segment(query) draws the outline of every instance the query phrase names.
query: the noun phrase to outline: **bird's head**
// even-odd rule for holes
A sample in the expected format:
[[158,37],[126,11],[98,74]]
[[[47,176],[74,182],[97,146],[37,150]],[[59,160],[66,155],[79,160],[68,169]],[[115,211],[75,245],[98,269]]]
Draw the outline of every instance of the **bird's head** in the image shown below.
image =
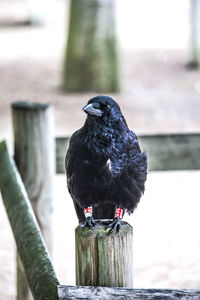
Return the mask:
[[108,96],[99,95],[94,97],[89,100],[87,105],[83,107],[83,111],[90,117],[103,119],[107,118],[116,120],[121,118],[122,116],[119,105],[118,106],[117,102],[110,97]]

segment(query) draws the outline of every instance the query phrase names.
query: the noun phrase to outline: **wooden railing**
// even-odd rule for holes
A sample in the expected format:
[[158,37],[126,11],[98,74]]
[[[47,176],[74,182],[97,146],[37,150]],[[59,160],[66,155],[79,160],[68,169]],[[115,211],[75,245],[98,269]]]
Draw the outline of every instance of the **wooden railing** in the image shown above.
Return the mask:
[[[151,171],[162,170],[191,170],[200,169],[200,160],[199,156],[200,150],[200,133],[190,133],[180,134],[165,134],[143,135],[138,136],[140,146],[143,151],[147,152],[149,165],[148,169]],[[69,137],[60,137],[56,139],[56,169],[57,173],[65,173],[64,164],[64,159],[68,146],[69,141]]]

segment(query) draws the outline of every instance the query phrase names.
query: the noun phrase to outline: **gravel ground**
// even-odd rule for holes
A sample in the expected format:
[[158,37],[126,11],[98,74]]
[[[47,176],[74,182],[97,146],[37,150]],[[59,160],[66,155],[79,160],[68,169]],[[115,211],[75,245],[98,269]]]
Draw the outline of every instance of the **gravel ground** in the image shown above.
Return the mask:
[[[200,244],[199,229],[200,224],[199,213],[199,171],[182,172],[151,172],[148,177],[146,192],[138,208],[133,216],[126,218],[134,227],[134,286],[140,288],[158,287],[173,288],[198,288],[200,284],[199,274],[200,264],[199,248]],[[59,89],[61,74],[61,67],[65,41],[64,33],[65,29],[65,3],[59,0],[53,9],[57,14],[53,14],[45,27],[14,27],[10,25],[4,26],[0,23],[0,135],[0,139],[6,138],[12,152],[12,126],[10,110],[10,104],[14,101],[19,99],[51,103],[54,107],[55,115],[55,136],[69,136],[73,131],[81,126],[85,117],[81,108],[93,94],[63,94]],[[113,96],[119,101],[130,128],[134,129],[136,133],[179,132],[200,132],[200,111],[199,97],[200,91],[200,71],[189,71],[185,66],[187,59],[187,52],[181,43],[169,49],[156,48],[154,45],[148,48],[133,47],[121,45],[120,51],[121,57],[121,92]],[[54,257],[55,268],[62,284],[74,284],[74,229],[77,224],[72,203],[67,192],[65,179],[63,175],[55,176],[54,233],[55,242]],[[15,245],[3,206],[0,200],[0,299],[14,300],[15,294]],[[20,8],[23,1],[13,1],[12,11],[8,10],[7,1],[1,1],[0,16],[2,20],[12,12],[13,16],[15,11],[14,7],[21,11],[21,17],[26,14]],[[72,211],[71,215],[66,219],[67,211]],[[180,21],[184,12],[179,12]],[[122,30],[121,40],[125,40]],[[172,41],[176,41],[175,34]],[[66,232],[66,239],[62,238]]]

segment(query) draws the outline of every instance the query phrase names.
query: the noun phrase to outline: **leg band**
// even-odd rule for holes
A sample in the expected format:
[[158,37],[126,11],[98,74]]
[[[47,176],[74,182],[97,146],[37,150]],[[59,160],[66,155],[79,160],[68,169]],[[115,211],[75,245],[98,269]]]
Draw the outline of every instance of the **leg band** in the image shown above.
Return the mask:
[[121,208],[116,208],[115,212],[115,216],[113,217],[118,217],[118,218],[122,219],[123,215],[123,209]]
[[84,211],[85,218],[93,216],[92,215],[92,206],[85,208]]

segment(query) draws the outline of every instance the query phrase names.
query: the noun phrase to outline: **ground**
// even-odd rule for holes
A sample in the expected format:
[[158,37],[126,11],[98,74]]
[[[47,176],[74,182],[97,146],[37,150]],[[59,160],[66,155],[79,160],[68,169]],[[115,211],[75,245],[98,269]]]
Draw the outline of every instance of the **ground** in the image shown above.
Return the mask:
[[[198,213],[200,208],[198,187],[200,171],[195,171],[174,172],[151,172],[148,177],[145,194],[134,215],[126,218],[134,227],[134,286],[146,288],[198,288],[200,284],[198,273],[200,265],[200,256],[199,251],[200,241],[198,229],[200,224]],[[0,42],[1,46],[0,57],[0,139],[7,139],[12,153],[12,125],[10,104],[17,100],[28,100],[49,103],[53,105],[55,114],[55,136],[62,136],[69,135],[83,124],[85,116],[81,109],[88,99],[97,93],[83,94],[63,94],[60,89],[63,53],[65,46],[65,15],[66,9],[64,1],[59,0],[55,6],[56,14],[52,14],[45,27],[13,26],[9,22],[5,27],[5,22],[0,23]],[[112,96],[118,101],[127,120],[129,127],[137,133],[194,132],[200,132],[199,116],[200,112],[199,98],[200,90],[200,70],[187,70],[186,65],[189,59],[187,48],[181,44],[169,48],[165,47],[159,48],[154,46],[146,48],[134,47],[120,45],[121,71],[121,92]],[[78,225],[71,200],[67,192],[65,175],[55,176],[54,217],[54,230],[55,234],[54,261],[55,269],[62,284],[75,284],[74,251],[74,228]],[[14,300],[15,290],[15,245],[3,206],[1,201],[0,206],[0,237],[1,241],[0,258],[1,263],[0,280],[0,299]],[[2,9],[0,13],[3,21],[8,13],[6,2],[2,1]],[[17,5],[21,5],[23,1],[12,1]]]

